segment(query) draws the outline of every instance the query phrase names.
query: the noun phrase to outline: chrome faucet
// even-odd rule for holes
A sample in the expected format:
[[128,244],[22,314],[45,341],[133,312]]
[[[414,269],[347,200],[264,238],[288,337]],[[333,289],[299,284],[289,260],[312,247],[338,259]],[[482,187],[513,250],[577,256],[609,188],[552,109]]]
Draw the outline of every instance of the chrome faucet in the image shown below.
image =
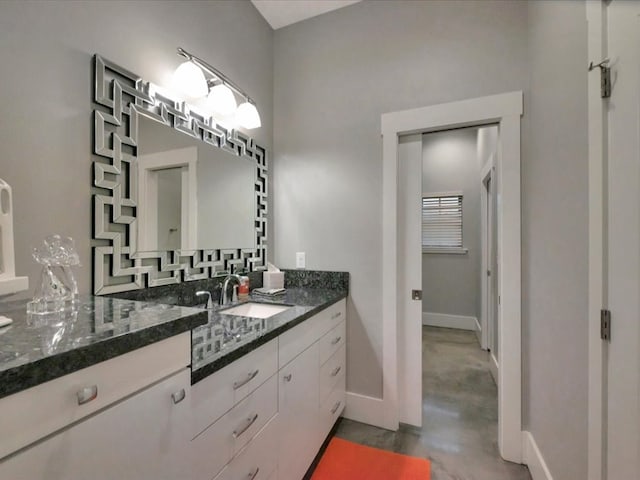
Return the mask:
[[225,278],[222,285],[222,292],[220,296],[220,305],[225,305],[230,303],[229,297],[227,292],[230,280],[235,280],[238,286],[240,285],[242,281],[240,276],[235,274],[228,274]]
[[213,307],[213,303],[211,293],[208,291],[198,291],[194,294],[197,296],[206,295],[208,295],[208,299],[206,305],[206,309],[212,309]]

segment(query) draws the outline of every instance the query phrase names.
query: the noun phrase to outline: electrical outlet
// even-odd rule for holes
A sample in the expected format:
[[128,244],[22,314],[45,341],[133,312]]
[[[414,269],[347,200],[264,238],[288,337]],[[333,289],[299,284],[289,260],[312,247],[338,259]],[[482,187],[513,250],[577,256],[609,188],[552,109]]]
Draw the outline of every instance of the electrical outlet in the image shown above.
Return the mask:
[[306,256],[305,252],[296,252],[296,268],[300,269],[304,269],[306,265]]

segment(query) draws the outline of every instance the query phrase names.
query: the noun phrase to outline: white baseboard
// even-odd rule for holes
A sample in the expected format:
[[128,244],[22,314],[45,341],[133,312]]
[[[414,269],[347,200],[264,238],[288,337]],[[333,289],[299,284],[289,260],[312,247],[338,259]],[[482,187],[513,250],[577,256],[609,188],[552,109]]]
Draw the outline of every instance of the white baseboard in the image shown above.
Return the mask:
[[423,312],[422,317],[422,324],[424,325],[449,328],[461,329],[475,331],[480,327],[476,317],[468,316],[444,314],[428,312]]
[[384,424],[385,415],[384,408],[384,403],[382,399],[359,394],[350,392],[346,392],[346,407],[342,415],[345,418],[367,424],[388,429]]
[[494,354],[494,352],[489,352],[489,363],[490,371],[494,380],[497,386],[498,384],[499,386],[499,380],[498,369],[499,369],[497,360]]
[[523,461],[528,466],[532,479],[533,480],[554,480],[539,449],[532,434],[527,431],[523,431],[522,439],[523,443]]
[[482,349],[482,329],[480,323],[477,318],[474,317],[476,321],[475,331],[478,342]]

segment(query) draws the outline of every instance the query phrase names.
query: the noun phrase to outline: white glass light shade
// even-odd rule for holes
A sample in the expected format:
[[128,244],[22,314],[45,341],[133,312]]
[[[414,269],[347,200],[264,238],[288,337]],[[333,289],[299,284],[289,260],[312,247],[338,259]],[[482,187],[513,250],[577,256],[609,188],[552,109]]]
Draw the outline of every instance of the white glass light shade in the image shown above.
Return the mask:
[[237,105],[235,97],[231,89],[223,84],[218,84],[212,88],[209,94],[207,104],[213,111],[215,113],[225,116],[233,114],[237,110]]
[[241,104],[238,108],[236,112],[236,120],[239,125],[247,129],[252,129],[257,128],[261,126],[261,122],[259,114],[255,106],[251,103],[247,101]]
[[188,97],[194,98],[205,97],[208,92],[208,88],[207,81],[201,69],[191,61],[188,61],[181,64],[176,70],[173,75],[173,84],[175,88]]

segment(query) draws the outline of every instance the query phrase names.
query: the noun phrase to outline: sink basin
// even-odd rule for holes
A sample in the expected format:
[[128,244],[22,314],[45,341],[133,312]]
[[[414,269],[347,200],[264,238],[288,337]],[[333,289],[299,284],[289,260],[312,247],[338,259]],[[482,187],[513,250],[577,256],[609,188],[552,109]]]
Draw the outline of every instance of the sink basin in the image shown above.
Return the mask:
[[234,307],[219,311],[220,314],[242,316],[264,319],[285,311],[292,307],[291,306],[249,302]]

